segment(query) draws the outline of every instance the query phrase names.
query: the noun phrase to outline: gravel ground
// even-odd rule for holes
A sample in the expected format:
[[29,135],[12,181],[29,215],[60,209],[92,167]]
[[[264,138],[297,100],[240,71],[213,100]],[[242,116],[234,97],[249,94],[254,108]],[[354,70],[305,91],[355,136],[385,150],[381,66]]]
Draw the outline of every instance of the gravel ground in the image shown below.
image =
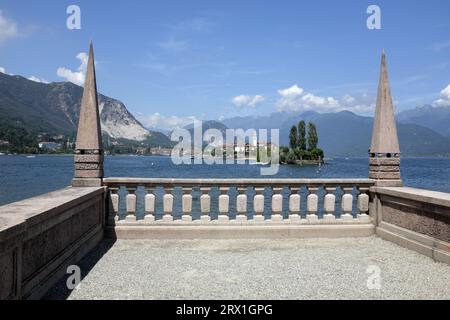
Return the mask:
[[[79,288],[72,291],[67,291],[65,278],[47,293],[47,299],[450,299],[450,266],[435,262],[431,259],[374,236],[365,238],[325,239],[241,240],[121,240],[114,242],[106,239],[80,263],[83,279]],[[367,273],[368,268],[375,271],[379,267],[381,283],[380,289],[368,289],[367,282],[371,274]]]

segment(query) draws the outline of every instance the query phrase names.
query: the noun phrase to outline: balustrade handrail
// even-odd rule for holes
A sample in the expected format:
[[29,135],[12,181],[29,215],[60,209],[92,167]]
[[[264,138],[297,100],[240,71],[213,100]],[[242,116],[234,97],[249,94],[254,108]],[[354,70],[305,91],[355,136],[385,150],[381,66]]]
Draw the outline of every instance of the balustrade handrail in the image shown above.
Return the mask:
[[236,186],[252,186],[256,187],[269,186],[274,186],[278,187],[283,186],[290,186],[294,187],[299,186],[322,186],[361,187],[370,187],[375,185],[375,181],[371,179],[360,178],[340,179],[307,179],[277,178],[273,179],[269,178],[248,178],[238,179],[234,178],[230,179],[224,178],[201,178],[197,179],[175,178],[142,178],[120,177],[103,178],[103,184],[110,187],[119,185],[130,186],[181,186],[179,187],[186,186],[193,187],[200,186],[204,187],[221,186],[225,187]]

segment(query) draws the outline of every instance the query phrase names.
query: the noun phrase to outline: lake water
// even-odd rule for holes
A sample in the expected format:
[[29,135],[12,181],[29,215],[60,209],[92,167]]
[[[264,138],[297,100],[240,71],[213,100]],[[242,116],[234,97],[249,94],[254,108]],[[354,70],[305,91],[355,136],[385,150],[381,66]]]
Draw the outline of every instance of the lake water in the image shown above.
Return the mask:
[[[20,200],[62,188],[70,185],[74,171],[73,156],[37,156],[31,159],[24,156],[5,156],[0,156],[0,205]],[[106,156],[105,161],[105,177],[159,177],[182,178],[261,178],[259,165],[174,165],[169,157],[147,156]],[[405,185],[420,188],[450,193],[450,158],[402,158],[401,169],[402,175]],[[368,178],[368,158],[337,158],[331,160],[318,171],[316,166],[281,166],[277,175],[270,177],[285,178]]]

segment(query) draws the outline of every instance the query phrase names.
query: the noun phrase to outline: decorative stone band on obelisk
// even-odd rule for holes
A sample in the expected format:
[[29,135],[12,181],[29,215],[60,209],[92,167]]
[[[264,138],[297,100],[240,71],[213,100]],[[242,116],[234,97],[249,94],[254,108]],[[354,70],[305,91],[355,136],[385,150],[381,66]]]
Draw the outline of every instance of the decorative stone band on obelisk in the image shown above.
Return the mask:
[[81,105],[75,153],[75,176],[72,183],[73,187],[93,187],[102,185],[103,171],[103,153],[101,131],[101,126],[98,103],[94,58],[93,47],[91,42],[82,100]]
[[377,100],[370,151],[369,174],[369,178],[376,180],[376,185],[381,186],[402,186],[400,171],[400,151],[393,106],[388,77],[387,67],[385,54],[383,50],[381,61],[381,66]]

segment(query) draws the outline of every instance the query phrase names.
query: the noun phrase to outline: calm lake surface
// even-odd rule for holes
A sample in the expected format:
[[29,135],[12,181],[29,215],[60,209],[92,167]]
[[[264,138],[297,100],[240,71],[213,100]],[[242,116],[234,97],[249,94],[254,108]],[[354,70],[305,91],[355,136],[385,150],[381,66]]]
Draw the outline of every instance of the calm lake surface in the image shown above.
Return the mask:
[[[10,156],[2,155],[0,159],[0,205],[42,194],[70,185],[74,171],[73,156],[37,156],[31,159],[24,156]],[[106,156],[105,161],[105,177],[159,177],[182,178],[261,178],[259,165],[174,165],[169,157],[149,156]],[[402,158],[401,169],[404,183],[408,186],[445,192],[450,193],[450,158]],[[316,166],[295,166],[287,165],[281,166],[277,175],[271,177],[284,178],[368,178],[368,158],[336,158],[331,160],[318,171]]]

